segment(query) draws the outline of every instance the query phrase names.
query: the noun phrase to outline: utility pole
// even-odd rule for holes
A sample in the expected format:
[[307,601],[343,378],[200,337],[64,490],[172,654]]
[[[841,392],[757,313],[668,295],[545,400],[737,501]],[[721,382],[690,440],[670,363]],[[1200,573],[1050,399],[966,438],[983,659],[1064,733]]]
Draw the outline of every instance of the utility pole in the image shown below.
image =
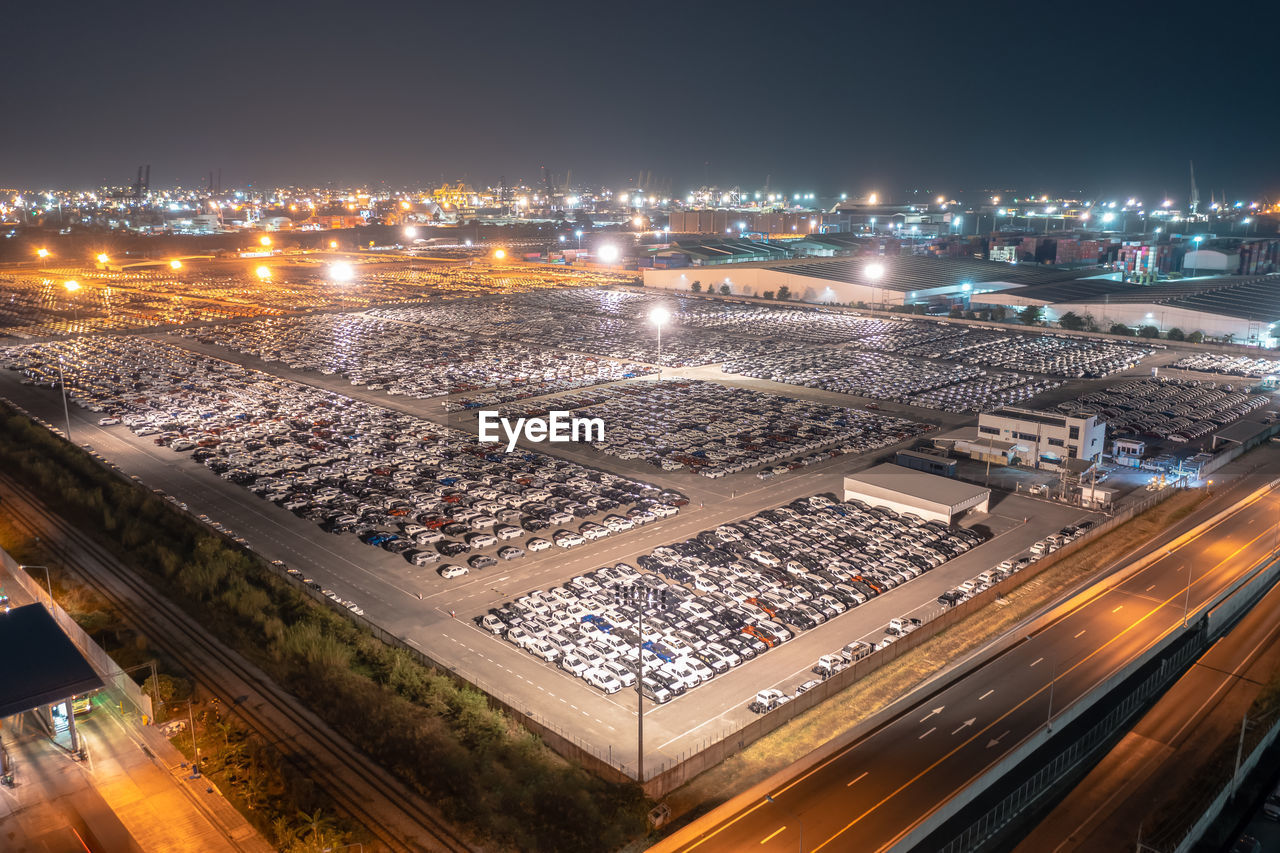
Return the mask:
[[1235,762],[1235,767],[1231,781],[1230,798],[1233,799],[1237,791],[1245,735],[1248,725],[1248,718],[1247,713],[1242,718],[1242,720]]

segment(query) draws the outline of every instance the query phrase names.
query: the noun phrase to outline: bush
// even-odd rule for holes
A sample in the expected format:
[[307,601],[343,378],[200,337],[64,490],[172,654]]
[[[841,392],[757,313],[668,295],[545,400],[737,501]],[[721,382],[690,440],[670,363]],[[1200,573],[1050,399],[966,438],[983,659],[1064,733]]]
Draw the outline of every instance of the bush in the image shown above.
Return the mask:
[[1154,339],[1159,337],[1159,329],[1153,325],[1144,325],[1138,329],[1137,335],[1142,338],[1149,339]]
[[762,298],[768,300],[774,298],[774,291],[769,290],[762,293]]
[[701,292],[702,286],[700,281],[695,280],[691,283],[690,288],[692,292],[697,293]]
[[1135,332],[1131,328],[1125,325],[1117,323],[1112,325],[1109,330],[1109,333],[1114,335],[1133,336]]
[[1084,329],[1084,319],[1079,315],[1074,312],[1068,311],[1059,318],[1059,326],[1063,329],[1073,331],[1079,331]]
[[791,293],[788,286],[783,285],[778,289],[776,298],[783,301],[791,299]]
[[1186,336],[1186,341],[1196,344],[1202,343],[1204,338],[1203,333],[1197,330],[1190,333]]
[[1184,341],[1186,337],[1185,333],[1180,328],[1174,327],[1169,330],[1166,334],[1166,339],[1173,341]]
[[729,295],[731,292],[731,288],[728,283],[724,283],[720,285],[719,290],[720,294],[725,295]]

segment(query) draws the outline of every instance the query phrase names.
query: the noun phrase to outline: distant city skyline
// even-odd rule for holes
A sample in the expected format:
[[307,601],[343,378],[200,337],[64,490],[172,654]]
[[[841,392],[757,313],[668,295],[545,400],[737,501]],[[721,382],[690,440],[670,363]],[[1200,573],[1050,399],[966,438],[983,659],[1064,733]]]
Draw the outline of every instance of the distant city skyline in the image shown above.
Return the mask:
[[6,132],[0,140],[0,186],[78,188],[128,184],[138,163],[153,164],[152,186],[199,186],[211,169],[223,171],[223,186],[348,185],[421,187],[448,181],[538,184],[542,166],[587,185],[620,186],[643,171],[676,193],[702,186],[782,187],[854,194],[922,187],[949,193],[1003,187],[1186,199],[1188,161],[1194,159],[1202,192],[1257,197],[1280,192],[1273,152],[1280,116],[1270,106],[1273,81],[1263,65],[1280,12],[1271,5],[1233,14],[1222,56],[1208,53],[1206,8],[1178,2],[1134,11],[1112,3],[1033,8],[1006,2],[928,7],[849,6],[802,13],[780,4],[707,2],[683,6],[490,3],[482,7],[328,3],[220,4],[197,15],[168,3],[131,3],[129,11],[75,2],[54,7],[26,4],[8,9]]

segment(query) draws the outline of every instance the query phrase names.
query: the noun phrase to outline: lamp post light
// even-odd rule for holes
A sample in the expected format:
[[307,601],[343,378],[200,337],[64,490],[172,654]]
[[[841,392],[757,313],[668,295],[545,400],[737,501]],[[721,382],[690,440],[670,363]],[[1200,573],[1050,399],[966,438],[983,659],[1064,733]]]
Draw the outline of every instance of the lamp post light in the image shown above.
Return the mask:
[[866,266],[863,271],[864,277],[872,282],[873,290],[873,305],[878,305],[879,299],[879,280],[883,277],[885,270],[883,264],[877,263],[873,263]]
[[23,570],[32,569],[43,569],[46,576],[46,581],[51,608],[54,601],[52,590],[51,580],[48,567],[43,565],[23,565],[19,564],[18,568]]
[[657,381],[661,383],[663,372],[662,349],[662,327],[670,318],[670,313],[665,307],[659,306],[650,311],[649,319],[657,328],[658,375]]
[[637,675],[636,685],[637,703],[637,782],[644,784],[644,745],[643,726],[644,714],[643,707],[645,670],[643,657],[644,647],[643,619],[646,607],[654,602],[657,592],[641,584],[632,584],[618,589],[620,603],[631,603],[636,607],[637,627],[636,651]]
[[583,229],[576,229],[575,234],[577,238],[578,246],[577,246],[579,253],[582,247],[582,243]]
[[[1195,261],[1198,262],[1198,252],[1200,243],[1204,240],[1203,235],[1198,235],[1192,238],[1193,246],[1193,253],[1197,254]],[[1192,269],[1191,277],[1194,277],[1194,271],[1196,268],[1193,264]]]

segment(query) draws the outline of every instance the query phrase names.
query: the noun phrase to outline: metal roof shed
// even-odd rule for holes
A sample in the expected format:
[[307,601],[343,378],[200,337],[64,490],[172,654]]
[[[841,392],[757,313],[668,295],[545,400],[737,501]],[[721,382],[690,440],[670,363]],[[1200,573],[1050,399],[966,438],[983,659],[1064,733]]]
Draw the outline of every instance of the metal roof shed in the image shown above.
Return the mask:
[[909,512],[929,520],[938,520],[949,524],[957,517],[967,511],[987,512],[991,493],[989,489],[952,479],[914,470],[886,462],[844,478],[844,499],[856,499],[872,505],[884,507],[900,513]]

